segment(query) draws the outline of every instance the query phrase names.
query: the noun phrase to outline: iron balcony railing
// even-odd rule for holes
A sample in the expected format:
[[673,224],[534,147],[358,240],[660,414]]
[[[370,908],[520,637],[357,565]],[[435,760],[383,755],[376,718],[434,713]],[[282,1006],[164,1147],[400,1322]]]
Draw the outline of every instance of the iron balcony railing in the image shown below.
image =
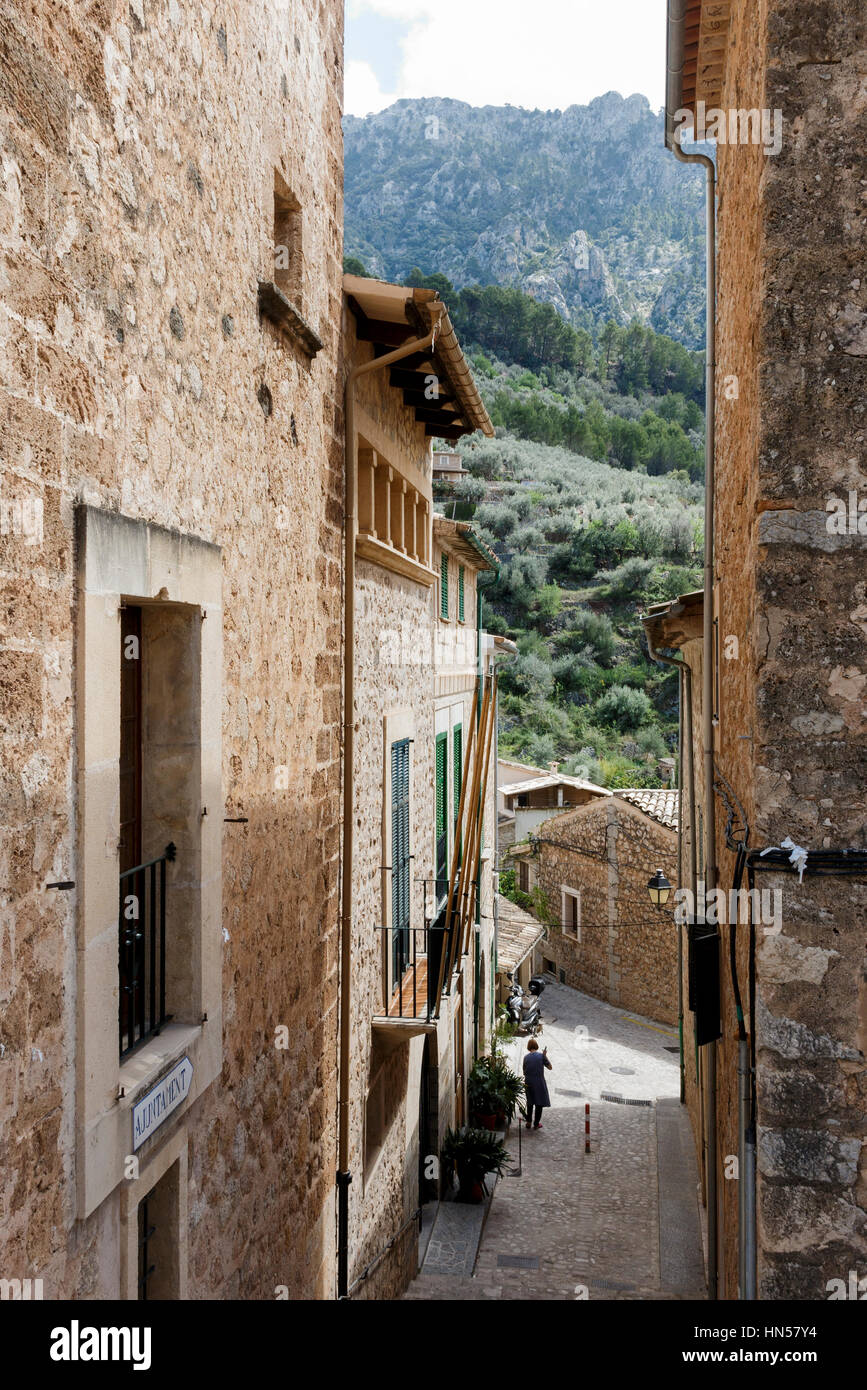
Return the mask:
[[445,925],[445,909],[433,921],[423,927],[379,928],[388,934],[393,970],[392,991],[386,1010],[387,1016],[394,1019],[408,1019],[432,1021],[438,1018],[440,1002],[437,989],[443,952],[449,950],[450,934]]
[[157,1034],[167,1019],[165,1007],[166,989],[166,864],[176,859],[176,846],[171,842],[160,857],[122,872],[119,877],[119,1049],[121,1059],[147,1038]]

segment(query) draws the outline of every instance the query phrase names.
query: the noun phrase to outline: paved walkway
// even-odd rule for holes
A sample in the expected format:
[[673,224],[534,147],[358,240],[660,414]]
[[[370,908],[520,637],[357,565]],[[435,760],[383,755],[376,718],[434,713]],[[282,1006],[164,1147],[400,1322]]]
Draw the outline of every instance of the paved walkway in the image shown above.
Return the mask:
[[[694,1148],[686,1112],[680,1104],[676,1030],[615,1008],[557,984],[548,984],[542,1000],[545,1027],[539,1045],[547,1046],[554,1069],[547,1074],[552,1103],[538,1132],[513,1126],[508,1143],[515,1170],[497,1183],[472,1277],[464,1267],[453,1274],[423,1269],[405,1296],[411,1299],[705,1299]],[[584,1154],[584,1105],[591,1104],[591,1153]],[[513,1065],[518,1072],[527,1040],[521,1038],[509,1048]]]

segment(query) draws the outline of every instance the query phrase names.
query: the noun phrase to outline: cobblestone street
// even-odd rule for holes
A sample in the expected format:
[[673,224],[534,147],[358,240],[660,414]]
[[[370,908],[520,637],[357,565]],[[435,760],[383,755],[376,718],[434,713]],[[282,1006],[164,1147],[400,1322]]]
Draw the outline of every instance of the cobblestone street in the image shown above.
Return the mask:
[[[705,1299],[694,1148],[685,1111],[680,1105],[676,1031],[556,984],[547,985],[542,1001],[545,1024],[539,1046],[546,1046],[554,1069],[546,1074],[552,1103],[538,1132],[513,1125],[508,1141],[514,1171],[499,1180],[482,1234],[474,1275],[422,1272],[405,1296],[414,1299]],[[509,1048],[512,1065],[519,1072],[527,1039],[520,1039]],[[585,1105],[590,1101],[591,1153],[584,1152]]]

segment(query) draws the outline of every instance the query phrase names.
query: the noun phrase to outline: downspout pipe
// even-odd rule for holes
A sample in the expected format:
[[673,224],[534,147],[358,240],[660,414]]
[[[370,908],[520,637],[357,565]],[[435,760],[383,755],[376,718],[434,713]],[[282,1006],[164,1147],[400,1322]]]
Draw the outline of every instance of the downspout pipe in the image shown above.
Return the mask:
[[349,1165],[350,1135],[350,1090],[353,868],[354,852],[355,645],[355,554],[357,523],[357,439],[355,427],[355,386],[361,377],[388,367],[419,351],[433,350],[445,306],[435,302],[428,306],[437,318],[429,334],[403,344],[400,348],[355,367],[346,379],[344,397],[345,449],[344,535],[344,618],[343,651],[344,683],[343,738],[343,835],[340,958],[340,1011],[337,1192],[338,1204],[337,1299],[349,1297],[349,1187],[353,1179]]
[[[654,646],[650,632],[645,628],[649,655],[655,662],[675,668],[679,676],[678,692],[679,696],[679,749],[678,878],[678,887],[683,887],[683,808],[685,731],[687,711],[689,712],[689,746],[688,753],[690,773],[690,838],[694,838],[695,815],[694,794],[694,779],[692,773],[691,710],[691,670],[685,661],[662,655]],[[677,922],[678,1020],[680,1078],[680,1102],[685,1103],[685,1071],[683,1025],[684,1018],[683,1001],[683,923]],[[693,854],[692,865],[696,861]]]
[[[714,601],[715,401],[716,256],[716,168],[713,160],[703,153],[684,154],[680,144],[683,83],[683,61],[687,0],[668,0],[667,70],[666,89],[665,143],[681,163],[703,165],[706,177],[706,375],[705,398],[706,416],[702,732],[704,765],[705,855],[705,891],[712,891],[717,883],[715,816],[713,721],[714,699]],[[707,1128],[709,1155],[707,1174],[709,1297],[718,1298],[717,1144],[716,1079],[717,1043],[707,1044]]]
[[[498,971],[498,942],[499,924],[498,911],[500,862],[499,815],[498,733],[499,727],[499,687],[495,692],[494,730],[497,741],[496,749],[497,755],[494,766],[494,797],[495,815],[494,838],[494,872],[497,888],[493,895],[493,937],[490,973],[491,987],[489,991],[489,1022],[493,1031],[496,1014],[496,983]],[[516,643],[501,636],[494,636],[495,657],[517,657],[518,651]]]

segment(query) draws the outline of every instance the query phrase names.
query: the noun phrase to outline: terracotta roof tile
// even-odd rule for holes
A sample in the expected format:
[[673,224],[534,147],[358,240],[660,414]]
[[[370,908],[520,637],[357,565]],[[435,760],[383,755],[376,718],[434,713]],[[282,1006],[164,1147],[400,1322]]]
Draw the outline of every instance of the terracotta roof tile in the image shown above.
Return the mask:
[[677,788],[639,788],[635,789],[617,789],[614,794],[631,804],[655,821],[674,831],[678,830],[678,815],[679,793]]

